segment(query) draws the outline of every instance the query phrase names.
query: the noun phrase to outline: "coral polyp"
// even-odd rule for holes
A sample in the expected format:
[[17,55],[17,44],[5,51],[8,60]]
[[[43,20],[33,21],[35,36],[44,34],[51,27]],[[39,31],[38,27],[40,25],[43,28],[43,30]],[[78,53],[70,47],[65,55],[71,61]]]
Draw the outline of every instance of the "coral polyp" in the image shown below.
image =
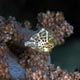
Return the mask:
[[73,26],[68,23],[65,19],[62,12],[56,12],[58,13],[48,11],[45,13],[39,13],[37,19],[38,17],[38,21],[35,27],[38,29],[35,31],[30,29],[31,27],[31,26],[30,22],[26,20],[24,23],[24,27],[22,27],[22,23],[16,21],[15,17],[11,17],[11,16],[7,19],[6,19],[1,16],[0,19],[0,79],[9,80],[76,80],[80,79],[80,73],[78,72],[71,73],[63,70],[58,66],[57,67],[57,68],[52,64],[48,61],[50,56],[49,57],[49,53],[53,50],[52,49],[61,44],[65,41],[64,38],[69,37],[72,33],[73,35]]

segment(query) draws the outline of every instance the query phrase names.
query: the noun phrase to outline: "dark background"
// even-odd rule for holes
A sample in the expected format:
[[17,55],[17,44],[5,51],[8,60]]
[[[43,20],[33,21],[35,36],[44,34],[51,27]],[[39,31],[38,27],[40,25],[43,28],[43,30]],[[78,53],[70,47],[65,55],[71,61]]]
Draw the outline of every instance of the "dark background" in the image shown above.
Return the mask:
[[[62,45],[57,47],[53,50],[51,56],[52,60],[52,64],[53,62],[56,66],[57,65],[61,66],[62,69],[66,69],[67,70],[72,71],[76,68],[79,68],[80,66],[80,0],[71,0],[73,1],[69,0],[0,0],[0,15],[6,17],[6,18],[11,15],[11,16],[15,16],[17,20],[21,21],[19,22],[24,22],[26,19],[30,21],[33,25],[34,27],[37,21],[36,16],[37,18],[37,13],[42,12],[47,12],[45,11],[49,10],[57,12],[55,11],[61,11],[63,12],[66,19],[70,24],[74,26],[74,33],[70,38],[66,39],[66,42]],[[35,27],[34,28],[35,30]]]

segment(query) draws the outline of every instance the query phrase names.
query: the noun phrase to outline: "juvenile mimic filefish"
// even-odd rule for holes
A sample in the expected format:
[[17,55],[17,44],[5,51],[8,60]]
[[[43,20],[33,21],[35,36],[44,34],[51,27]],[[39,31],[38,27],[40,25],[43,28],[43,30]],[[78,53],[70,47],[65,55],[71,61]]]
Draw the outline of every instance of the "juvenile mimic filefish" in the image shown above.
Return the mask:
[[30,48],[35,49],[41,52],[49,52],[53,49],[51,48],[54,48],[57,43],[57,41],[55,37],[53,37],[53,35],[48,31],[44,28],[42,28],[39,32],[33,35],[30,39],[30,40],[25,42],[24,45],[27,46],[32,47]]

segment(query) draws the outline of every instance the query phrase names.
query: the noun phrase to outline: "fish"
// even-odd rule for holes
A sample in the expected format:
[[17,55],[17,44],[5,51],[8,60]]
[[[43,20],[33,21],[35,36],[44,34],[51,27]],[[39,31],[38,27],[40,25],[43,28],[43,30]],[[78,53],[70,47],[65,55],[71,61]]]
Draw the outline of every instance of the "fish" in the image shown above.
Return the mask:
[[37,50],[41,52],[49,52],[54,48],[57,43],[57,42],[56,38],[52,35],[50,31],[49,31],[44,28],[43,27],[40,31],[32,35],[29,40],[24,42],[24,45],[27,46],[31,47],[33,49]]

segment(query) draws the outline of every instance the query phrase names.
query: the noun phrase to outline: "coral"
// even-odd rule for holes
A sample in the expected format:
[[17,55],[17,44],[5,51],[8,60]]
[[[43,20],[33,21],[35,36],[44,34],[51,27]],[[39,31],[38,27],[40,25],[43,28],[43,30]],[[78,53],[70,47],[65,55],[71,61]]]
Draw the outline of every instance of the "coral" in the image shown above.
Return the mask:
[[10,16],[7,20],[5,18],[1,17],[0,18],[0,72],[1,70],[0,74],[1,80],[2,80],[3,77],[3,80],[13,80],[11,79],[18,80],[76,80],[80,79],[80,73],[77,71],[76,71],[73,73],[68,72],[61,69],[58,65],[56,68],[53,64],[49,63],[48,62],[49,54],[52,49],[58,45],[62,44],[64,42],[64,38],[69,37],[73,32],[73,26],[68,23],[65,19],[62,13],[60,12],[56,12],[58,13],[47,11],[47,13],[39,13],[38,16],[38,21],[37,26],[36,24],[37,29],[36,31],[30,30],[31,26],[30,22],[26,21],[24,23],[24,27],[22,27],[22,23],[17,22],[15,18]]
[[62,13],[63,12],[56,12],[58,13],[47,11],[47,13],[39,13],[38,16],[38,24],[36,25],[41,26],[51,31],[54,37],[55,36],[56,37],[58,44],[62,44],[64,41],[64,37],[68,37],[69,36],[73,33],[73,29],[72,25],[69,24],[65,19]]
[[9,80],[10,79],[10,75],[8,69],[8,63],[6,62],[7,58],[6,54],[7,55],[5,52],[6,52],[5,45],[4,44],[0,44],[0,77],[7,78]]

